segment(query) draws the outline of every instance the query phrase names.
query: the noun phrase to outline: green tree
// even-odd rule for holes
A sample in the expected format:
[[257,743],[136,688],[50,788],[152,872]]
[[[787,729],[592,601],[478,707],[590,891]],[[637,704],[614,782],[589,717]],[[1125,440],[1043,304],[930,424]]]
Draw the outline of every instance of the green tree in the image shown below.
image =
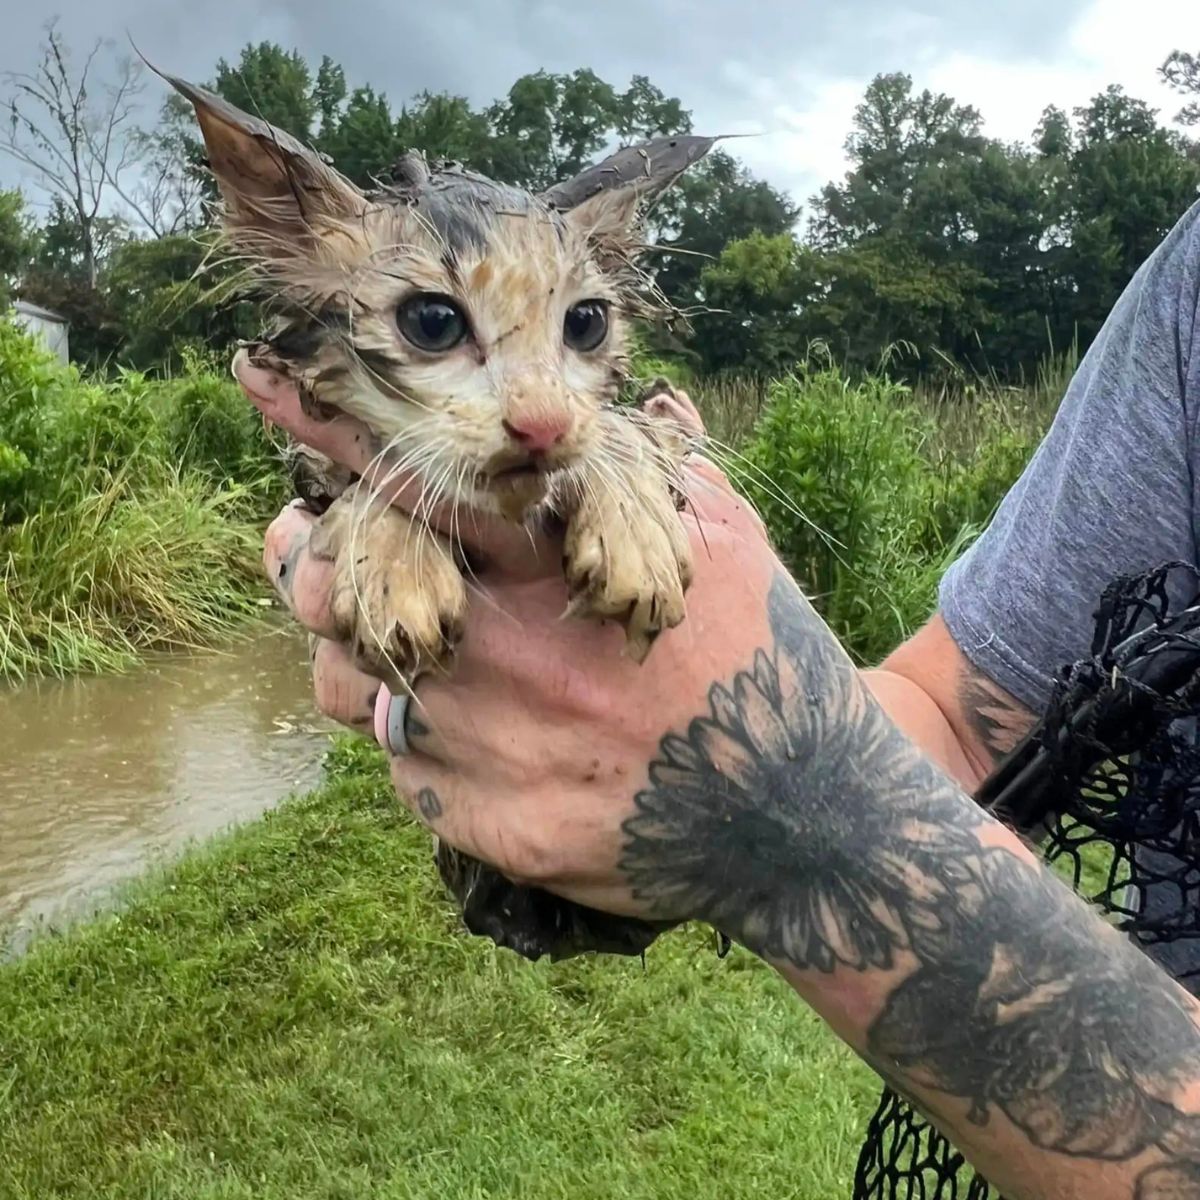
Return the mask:
[[912,77],[897,73],[876,76],[858,107],[844,147],[852,165],[843,183],[828,183],[814,200],[814,213],[810,226],[810,239],[821,249],[841,249],[871,235],[902,230],[937,247],[961,234],[961,213],[953,206],[963,198],[961,188],[931,186],[948,164],[977,158],[986,146],[980,114],[971,107],[958,105],[950,96],[925,90],[914,94]]
[[1175,117],[1178,122],[1185,125],[1200,125],[1200,55],[1187,53],[1176,49],[1166,59],[1158,71],[1167,84],[1185,96],[1193,96],[1197,98],[1188,102]]
[[27,213],[24,198],[20,192],[15,190],[0,190],[0,312],[4,311],[12,301],[17,283],[28,267],[37,245],[37,238],[34,226]]
[[337,124],[342,105],[347,98],[348,92],[344,69],[327,55],[322,58],[313,89],[313,99],[320,118],[320,133],[322,137],[330,134]]
[[387,98],[367,85],[354,90],[343,110],[328,122],[323,122],[319,148],[330,156],[341,172],[361,186],[370,187],[375,179],[382,178],[398,157],[402,149],[396,122],[393,118]]
[[40,231],[36,250],[22,285],[23,297],[66,316],[71,326],[71,355],[78,361],[94,363],[109,362],[118,356],[124,334],[104,287],[104,275],[113,254],[130,237],[126,222],[114,217],[99,217],[90,225],[87,238],[71,208],[57,197]]
[[685,176],[663,198],[652,218],[658,265],[656,282],[665,295],[682,310],[704,303],[700,282],[705,267],[716,259],[727,244],[757,233],[769,238],[791,231],[800,211],[791,199],[762,180],[757,179],[727,151],[718,149]]
[[870,84],[845,145],[852,165],[843,182],[828,184],[815,199],[808,242],[824,259],[822,285],[804,313],[805,334],[825,339],[854,365],[873,365],[894,339],[912,343],[919,353],[918,370],[938,369],[944,362],[1013,376],[1030,369],[1051,350],[1091,340],[1125,284],[1195,197],[1200,171],[1183,138],[1161,126],[1153,109],[1113,86],[1070,116],[1052,107],[1045,112],[1030,145],[1009,145],[984,136],[979,113],[942,94],[915,91],[908,75],[884,75]]
[[705,266],[699,278],[705,302],[714,310],[697,321],[705,369],[716,372],[729,371],[774,375],[790,369],[805,356],[804,313],[819,288],[817,257],[787,232],[771,236],[755,230],[745,237],[726,244],[716,261]]
[[234,269],[213,254],[213,231],[127,241],[118,246],[107,262],[104,279],[105,296],[114,320],[124,334],[119,353],[121,363],[145,370],[180,368],[186,352],[206,353],[252,335],[258,323],[254,306],[235,296]]
[[637,75],[623,93],[586,68],[568,74],[534,73],[518,78],[504,99],[492,105],[487,114],[492,130],[491,169],[495,177],[540,191],[579,172],[609,146],[657,135],[690,132],[691,116],[677,99],[667,97],[645,77]]
[[1155,110],[1113,85],[1076,111],[1072,137],[1060,154],[1056,222],[1062,243],[1059,312],[1070,324],[1059,332],[1064,340],[1076,331],[1084,344],[1094,337],[1124,287],[1196,197],[1200,181],[1200,164],[1190,156],[1184,138],[1160,125]]
[[[265,120],[305,142],[312,141],[317,115],[324,117],[324,110],[337,107],[338,69],[326,58],[317,76],[325,92],[319,96],[310,67],[297,50],[286,51],[278,44],[264,41],[256,45],[248,44],[242,50],[236,65],[232,65],[223,58],[217,62],[214,90],[232,104]],[[344,90],[344,77],[339,81]]]
[[491,125],[487,114],[473,109],[465,98],[448,94],[424,92],[403,109],[396,123],[396,143],[402,150],[417,149],[434,158],[461,162],[471,168],[488,173],[492,171],[493,141]]
[[875,366],[897,341],[915,346],[926,369],[943,355],[971,358],[980,334],[994,324],[987,263],[1001,274],[1023,278],[1036,263],[1039,222],[1022,218],[1036,209],[1037,188],[1026,169],[1026,151],[1002,146],[983,136],[980,113],[944,94],[914,90],[911,76],[891,73],[874,78],[857,110],[845,147],[852,166],[842,183],[829,183],[814,200],[807,241],[820,256],[822,284],[804,319],[807,336],[824,340],[853,366]]

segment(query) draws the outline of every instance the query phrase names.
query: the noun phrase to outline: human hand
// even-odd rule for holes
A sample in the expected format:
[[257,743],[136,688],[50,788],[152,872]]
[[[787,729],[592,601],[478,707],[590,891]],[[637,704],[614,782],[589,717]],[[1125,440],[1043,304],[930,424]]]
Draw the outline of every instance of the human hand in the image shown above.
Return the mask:
[[696,467],[691,486],[701,518],[688,520],[696,545],[696,575],[684,624],[661,635],[648,662],[640,668],[624,656],[621,630],[561,618],[568,598],[555,553],[511,561],[493,557],[482,573],[450,678],[425,675],[415,686],[415,701],[394,697],[377,681],[355,669],[347,649],[335,641],[328,606],[330,565],[307,552],[314,516],[296,506],[287,507],[268,530],[264,562],[282,597],[300,621],[318,636],[313,665],[317,705],[326,715],[405,752],[391,756],[391,773],[399,793],[437,836],[516,881],[539,886],[589,906],[628,915],[647,912],[618,869],[623,822],[634,813],[633,796],[647,785],[649,767],[670,732],[685,732],[692,717],[704,711],[710,685],[733,677],[768,637],[764,599],[778,565],[754,516],[713,469]]
[[[620,630],[560,618],[568,600],[556,546],[521,536],[499,546],[493,529],[475,529],[472,536],[486,563],[450,679],[425,676],[408,704],[353,667],[348,652],[334,641],[328,609],[329,566],[307,552],[314,517],[293,505],[268,530],[265,565],[294,614],[319,637],[314,659],[314,684],[321,711],[362,732],[374,732],[385,745],[406,743],[407,752],[392,757],[392,775],[401,794],[439,837],[517,880],[543,887],[588,905],[622,913],[646,912],[617,869],[622,831],[667,736],[686,732],[691,719],[704,712],[710,687],[732,679],[770,639],[764,598],[781,569],[758,518],[713,465],[699,458],[689,468],[691,507],[684,517],[695,549],[696,572],[684,625],[661,635],[647,664],[640,668],[623,656]],[[249,369],[241,375],[243,385],[277,422],[325,453],[341,454],[360,470],[367,461],[362,431],[349,422],[306,424],[288,384]],[[685,394],[674,401],[692,408]]]

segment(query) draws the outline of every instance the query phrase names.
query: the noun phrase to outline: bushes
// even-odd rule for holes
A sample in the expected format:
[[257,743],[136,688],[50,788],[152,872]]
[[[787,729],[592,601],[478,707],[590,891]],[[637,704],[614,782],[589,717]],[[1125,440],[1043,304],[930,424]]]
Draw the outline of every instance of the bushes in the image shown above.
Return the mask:
[[14,679],[38,672],[64,673],[121,666],[148,649],[211,643],[258,607],[260,524],[283,496],[282,477],[259,422],[232,382],[195,367],[176,380],[157,381],[126,371],[109,382],[88,381],[72,368],[62,367],[13,326],[0,321],[0,678]]
[[233,480],[271,486],[278,480],[278,462],[264,434],[262,420],[218,363],[185,353],[185,372],[180,378],[164,386],[163,418],[170,459],[183,467],[198,470],[216,482]]
[[931,614],[941,573],[983,526],[1028,459],[1049,419],[1050,405],[1029,404],[1021,395],[991,395],[966,408],[961,400],[932,403],[882,376],[868,376],[852,384],[832,367],[807,364],[769,387],[766,407],[744,445],[744,459],[729,459],[731,472],[762,513],[777,548],[835,632],[860,662],[876,662]]
[[[0,626],[0,678],[118,665],[145,649],[208,642],[252,609],[258,585],[258,529],[285,493],[282,473],[256,414],[218,363],[190,357],[179,377],[159,381],[128,371],[101,383],[57,364],[12,326],[0,322]],[[709,386],[689,380],[732,475],[762,511],[780,551],[839,636],[861,662],[877,661],[931,612],[940,572],[987,520],[1031,454],[1057,401],[1065,371],[1044,375],[1029,391],[986,389],[971,397],[924,396],[878,375],[850,382],[833,366],[813,361],[774,383],[722,379]],[[634,362],[642,379],[662,368],[638,346]]]

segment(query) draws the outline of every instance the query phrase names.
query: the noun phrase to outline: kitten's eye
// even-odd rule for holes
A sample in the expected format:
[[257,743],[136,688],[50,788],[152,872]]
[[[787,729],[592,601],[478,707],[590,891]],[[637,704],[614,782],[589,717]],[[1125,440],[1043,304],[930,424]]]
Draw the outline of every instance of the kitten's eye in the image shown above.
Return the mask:
[[564,321],[564,341],[566,345],[579,352],[586,352],[596,349],[606,338],[608,331],[608,308],[605,302],[598,300],[589,300],[574,305],[567,311]]
[[460,343],[467,333],[467,320],[461,308],[449,297],[432,294],[419,294],[403,302],[397,312],[397,324],[404,337],[417,347],[428,352],[445,352]]

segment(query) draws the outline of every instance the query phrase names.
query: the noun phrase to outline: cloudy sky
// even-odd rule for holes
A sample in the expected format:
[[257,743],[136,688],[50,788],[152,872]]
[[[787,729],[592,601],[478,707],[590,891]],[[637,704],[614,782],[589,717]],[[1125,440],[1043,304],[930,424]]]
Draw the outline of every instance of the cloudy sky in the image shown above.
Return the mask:
[[[1027,138],[1045,104],[1073,107],[1114,81],[1172,116],[1182,102],[1158,82],[1155,69],[1173,47],[1200,52],[1200,0],[755,0],[740,13],[726,0],[401,0],[59,0],[47,9],[37,0],[4,0],[0,72],[28,69],[35,61],[47,13],[57,13],[69,43],[81,54],[97,37],[132,38],[149,58],[176,74],[204,80],[219,57],[234,58],[244,42],[267,39],[296,47],[315,63],[325,52],[344,65],[351,85],[370,82],[397,101],[424,89],[453,91],[481,104],[504,92],[518,75],[542,67],[559,72],[587,65],[615,84],[641,72],[693,110],[698,132],[761,134],[732,147],[755,171],[802,199],[843,169],[842,145],[854,107],[871,77],[881,71],[907,70],[918,85],[944,91],[982,111],[990,134],[1008,139]],[[0,160],[0,181],[13,181],[13,166]]]

